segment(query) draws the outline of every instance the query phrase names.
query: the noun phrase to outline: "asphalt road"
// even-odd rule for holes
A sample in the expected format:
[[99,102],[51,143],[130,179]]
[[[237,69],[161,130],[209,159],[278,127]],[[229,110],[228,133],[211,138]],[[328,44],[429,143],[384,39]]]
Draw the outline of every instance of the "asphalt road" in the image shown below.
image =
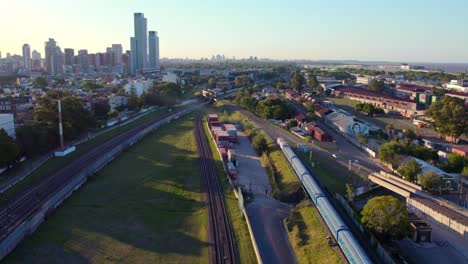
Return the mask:
[[254,200],[247,205],[246,209],[259,250],[263,263],[273,264],[278,263],[295,263],[297,262],[289,241],[283,222],[284,218],[288,216],[290,210],[289,206],[262,194],[256,194]]

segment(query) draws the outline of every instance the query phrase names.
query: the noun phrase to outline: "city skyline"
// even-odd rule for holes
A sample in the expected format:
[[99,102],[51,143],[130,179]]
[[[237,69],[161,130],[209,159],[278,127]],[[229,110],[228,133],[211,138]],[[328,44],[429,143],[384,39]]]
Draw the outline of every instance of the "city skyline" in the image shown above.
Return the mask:
[[[468,37],[461,33],[468,20],[464,15],[468,9],[468,3],[451,0],[442,4],[435,1],[394,1],[389,5],[366,0],[350,3],[343,1],[295,1],[284,3],[277,1],[236,2],[236,7],[210,0],[199,4],[192,1],[177,1],[152,5],[151,1],[141,0],[128,3],[123,2],[109,10],[109,1],[93,2],[86,0],[81,4],[73,7],[74,12],[64,12],[68,7],[60,1],[54,0],[41,1],[19,0],[8,5],[11,12],[5,12],[0,19],[0,24],[7,25],[14,21],[20,25],[3,28],[5,37],[0,48],[4,58],[7,53],[22,54],[22,44],[28,43],[33,50],[43,53],[44,43],[48,38],[56,39],[62,48],[87,49],[89,53],[103,52],[111,43],[121,43],[124,51],[130,49],[129,36],[133,36],[133,13],[140,12],[151,18],[147,26],[148,30],[156,29],[163,40],[160,44],[160,57],[179,58],[194,58],[209,57],[213,54],[224,54],[228,57],[245,58],[250,56],[277,59],[342,60],[354,60],[418,62],[468,62]],[[23,13],[19,22],[15,10]],[[86,11],[86,20],[82,15]],[[17,28],[28,29],[22,31]]]

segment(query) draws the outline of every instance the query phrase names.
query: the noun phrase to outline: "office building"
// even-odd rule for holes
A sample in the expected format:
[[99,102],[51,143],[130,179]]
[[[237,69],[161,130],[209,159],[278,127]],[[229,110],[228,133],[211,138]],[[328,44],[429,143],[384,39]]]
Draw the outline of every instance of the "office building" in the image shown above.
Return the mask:
[[45,64],[46,70],[50,75],[55,76],[63,73],[64,57],[63,53],[55,40],[53,38],[49,38],[49,39],[45,44]]
[[87,73],[89,69],[88,58],[88,51],[86,50],[79,50],[78,53],[78,63],[80,66],[81,72],[83,73]]
[[145,18],[143,13],[134,13],[134,37],[132,42],[133,46],[132,52],[134,53],[135,61],[136,71],[140,71],[147,67],[148,58],[147,51],[148,53],[147,44],[147,19]]
[[28,73],[31,72],[32,67],[31,58],[31,52],[30,47],[28,44],[24,44],[22,50],[23,56],[23,60],[24,68]]
[[134,37],[131,37],[130,40],[130,45],[131,49],[130,54],[130,64],[129,62],[130,68],[129,66],[131,75],[135,75],[137,71],[137,60],[136,41]]
[[112,44],[113,61],[113,65],[121,65],[122,63],[122,59],[123,49],[121,44]]
[[159,39],[156,31],[149,31],[148,43],[149,55],[149,68],[159,70],[160,66],[159,65]]
[[75,64],[75,60],[74,49],[66,48],[65,50],[64,48],[65,61],[65,65],[69,65],[70,66],[74,64]]

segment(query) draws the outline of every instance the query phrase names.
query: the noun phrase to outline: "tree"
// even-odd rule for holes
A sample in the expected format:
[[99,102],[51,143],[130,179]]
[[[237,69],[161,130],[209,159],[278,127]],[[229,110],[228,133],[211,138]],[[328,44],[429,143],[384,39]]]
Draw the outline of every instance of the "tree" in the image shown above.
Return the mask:
[[306,102],[304,105],[305,108],[307,112],[306,116],[307,115],[309,117],[314,117],[315,115],[315,108],[314,104],[310,102]]
[[208,84],[210,88],[215,88],[217,82],[215,78],[211,77],[213,78],[211,78],[208,80]]
[[266,139],[263,134],[258,133],[258,134],[255,135],[252,140],[252,146],[256,149],[258,153],[262,153],[267,151],[268,149],[268,143]]
[[368,89],[372,91],[379,92],[383,91],[385,88],[385,84],[384,80],[380,80],[374,79],[369,82]]
[[367,202],[362,211],[362,223],[372,231],[384,238],[395,238],[400,239],[409,234],[409,226],[408,213],[405,205],[396,198],[391,196],[379,196],[371,199]]
[[352,185],[347,183],[346,186],[346,193],[347,197],[350,202],[353,202],[354,196],[354,189]]
[[239,75],[241,76],[236,76],[234,81],[236,86],[244,86],[250,84],[250,80],[249,76],[245,75]]
[[319,87],[319,83],[315,75],[311,72],[308,73],[307,83],[307,87],[311,89],[317,88],[318,85]]
[[135,86],[132,85],[130,89],[130,93],[128,99],[128,105],[127,103],[128,109],[133,110],[137,108],[138,108],[138,98]]
[[379,159],[383,162],[391,164],[393,168],[396,168],[400,163],[402,158],[401,156],[404,152],[401,145],[397,142],[391,141],[392,142],[383,143],[379,148]]
[[403,136],[407,141],[409,143],[416,139],[417,137],[417,136],[413,130],[412,129],[408,129],[403,132]]
[[33,115],[34,119],[33,124],[37,129],[48,131],[49,129],[52,131],[58,131],[58,118],[57,101],[60,96],[62,103],[62,115],[64,136],[67,140],[76,138],[79,135],[90,128],[95,127],[95,120],[91,112],[83,107],[83,103],[80,98],[77,97],[67,91],[60,91],[54,90],[49,92],[44,96],[37,99],[39,107],[33,110]]
[[447,172],[460,173],[464,168],[464,167],[468,166],[468,158],[466,157],[464,157],[456,153],[450,153],[447,158],[447,163],[444,167],[444,168]]
[[33,81],[33,84],[41,88],[43,88],[47,87],[48,83],[46,79],[44,77],[40,76],[36,77]]
[[433,124],[436,130],[443,135],[452,137],[453,141],[458,138],[463,134],[468,135],[468,105],[466,105],[464,100],[459,98],[446,96],[443,100],[433,103],[426,112],[426,115],[430,116],[433,120]]
[[0,129],[0,168],[11,165],[18,159],[19,153],[19,148],[13,139],[2,129]]
[[98,100],[94,102],[93,102],[91,106],[92,109],[96,118],[102,120],[106,120],[108,116],[108,112],[110,111],[110,107],[109,102],[108,100]]
[[324,91],[324,88],[320,85],[319,85],[315,88],[317,88],[317,96],[319,96],[319,97],[323,95]]
[[442,183],[441,181],[441,177],[436,173],[433,171],[428,171],[419,176],[419,183],[424,189],[429,190],[438,190],[440,187]]
[[397,170],[399,174],[403,176],[404,179],[408,181],[413,182],[417,180],[417,176],[422,173],[421,166],[417,161],[416,161],[412,159],[413,160],[411,160],[405,164],[401,165]]
[[295,70],[292,76],[291,83],[291,88],[294,90],[299,92],[302,91],[305,80],[305,79],[302,73],[298,70]]

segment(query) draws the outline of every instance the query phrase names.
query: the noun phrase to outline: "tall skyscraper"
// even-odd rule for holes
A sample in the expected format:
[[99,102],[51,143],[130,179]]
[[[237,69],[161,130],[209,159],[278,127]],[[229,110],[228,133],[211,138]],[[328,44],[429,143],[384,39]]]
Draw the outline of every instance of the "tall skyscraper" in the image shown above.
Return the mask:
[[80,66],[81,72],[83,73],[87,73],[89,68],[88,59],[88,51],[84,49],[85,50],[79,50],[78,53],[78,63]]
[[24,67],[27,72],[31,72],[32,67],[31,58],[31,52],[30,47],[28,44],[24,44],[22,48],[23,58]]
[[147,47],[148,43],[147,36],[147,19],[145,18],[143,13],[134,13],[134,45],[134,49],[131,51],[136,54],[135,58],[136,58],[135,64],[137,69],[135,70],[140,71],[146,68],[148,61],[148,51]]
[[70,66],[74,64],[75,64],[75,60],[74,49],[69,48],[65,48],[67,49],[64,49],[65,59],[65,65],[69,65]]
[[122,64],[122,60],[123,48],[121,44],[112,44],[113,61],[113,65],[120,65]]
[[134,75],[137,73],[137,54],[136,41],[134,37],[131,37],[130,40],[130,49],[131,47],[130,56],[130,68],[129,66],[130,72],[133,76]]
[[46,70],[50,75],[54,76],[63,73],[64,57],[63,53],[55,40],[53,38],[49,38],[49,39],[50,40],[45,43],[45,55],[46,63],[45,61]]
[[149,55],[149,66],[151,69],[155,69],[159,70],[160,69],[159,62],[159,39],[156,31],[149,31],[148,43]]

